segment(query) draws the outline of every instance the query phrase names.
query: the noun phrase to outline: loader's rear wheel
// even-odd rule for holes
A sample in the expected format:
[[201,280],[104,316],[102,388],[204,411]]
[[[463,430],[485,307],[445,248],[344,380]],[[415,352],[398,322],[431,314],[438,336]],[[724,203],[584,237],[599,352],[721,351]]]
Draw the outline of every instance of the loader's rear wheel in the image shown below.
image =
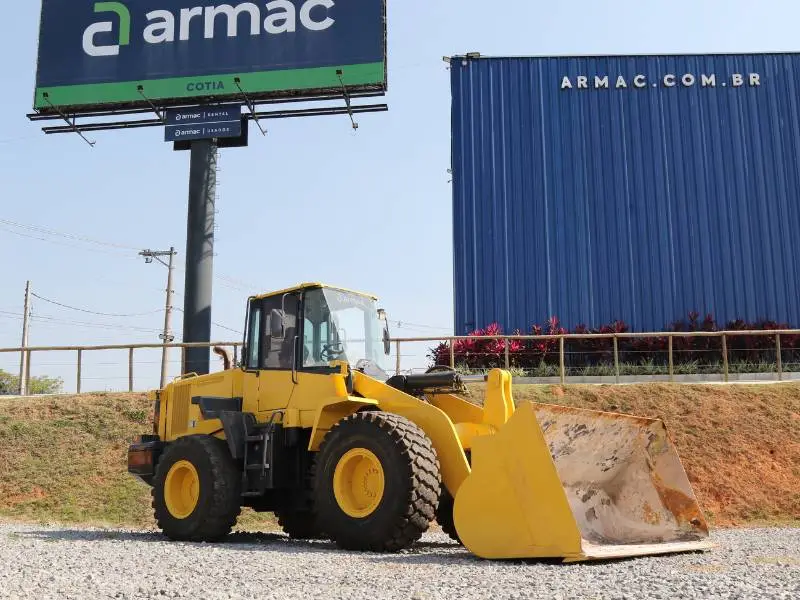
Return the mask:
[[397,415],[379,412],[361,412],[342,420],[326,435],[315,462],[315,508],[318,523],[342,549],[376,551],[397,551],[408,547],[420,538],[434,518],[441,485],[438,460],[430,441],[421,429],[410,421]]
[[169,539],[185,541],[216,541],[227,535],[233,527],[240,512],[240,472],[230,455],[226,443],[210,436],[188,436],[171,443],[166,449],[159,462],[152,492],[154,514],[159,527]]

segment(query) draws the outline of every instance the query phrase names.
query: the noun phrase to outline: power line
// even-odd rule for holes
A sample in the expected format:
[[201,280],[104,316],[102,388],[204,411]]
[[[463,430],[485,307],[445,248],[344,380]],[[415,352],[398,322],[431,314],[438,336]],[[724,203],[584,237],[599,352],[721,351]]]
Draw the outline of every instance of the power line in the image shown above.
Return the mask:
[[99,312],[81,308],[78,308],[45,298],[37,294],[33,293],[32,294],[35,298],[54,305],[79,312],[100,316],[111,317],[118,317],[122,318],[129,317],[136,317],[147,316],[165,311],[163,309],[158,309],[142,313],[122,314]]
[[122,253],[108,250],[96,249],[92,249],[82,246],[56,240],[48,239],[25,233],[8,228],[0,226],[0,229],[9,233],[22,237],[53,244],[80,250],[96,253],[98,252],[119,257],[124,256]]
[[[236,333],[241,335],[243,332],[239,330],[235,329],[229,327],[216,322],[212,321],[212,325],[214,325],[222,329]],[[174,311],[175,310],[179,312],[184,313],[183,309],[182,309],[175,307]]]
[[212,325],[214,325],[222,329],[241,335],[244,332],[225,326],[220,324],[212,321]]
[[137,248],[116,243],[104,241],[77,234],[70,233],[35,225],[26,224],[0,218],[0,223],[14,227],[36,232],[42,234],[66,238],[73,240],[126,250],[139,250]]
[[[140,248],[97,239],[82,235],[53,229],[37,225],[27,224],[0,218],[0,229],[19,236],[44,242],[68,247],[84,251],[99,252],[115,256],[135,259],[138,257],[128,254],[128,250],[139,252]],[[236,291],[251,291],[258,288],[243,281],[222,273],[215,273],[214,279],[219,280],[221,286]],[[116,250],[90,249],[83,246],[37,236],[12,229],[7,226],[22,229],[42,235],[61,237],[66,239],[108,247]],[[178,271],[186,272],[182,267],[176,267]]]
[[116,331],[121,330],[134,331],[148,333],[160,333],[161,329],[141,327],[132,325],[121,325],[110,323],[103,323],[79,321],[68,320],[44,315],[33,315],[32,319],[43,325],[54,324],[58,324],[112,330]]
[[421,330],[419,329],[442,331],[449,331],[453,328],[445,327],[440,327],[422,324],[418,324],[400,320],[394,321],[390,320],[389,322],[399,328],[414,329]]

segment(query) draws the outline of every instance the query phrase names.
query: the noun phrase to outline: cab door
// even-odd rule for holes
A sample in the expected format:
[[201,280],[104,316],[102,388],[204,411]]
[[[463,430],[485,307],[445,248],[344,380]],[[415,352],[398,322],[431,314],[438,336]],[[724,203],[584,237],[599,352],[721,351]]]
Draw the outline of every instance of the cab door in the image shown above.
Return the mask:
[[241,362],[243,373],[242,389],[243,403],[243,411],[249,413],[258,412],[259,408],[260,359],[263,315],[261,301],[250,299],[248,309],[246,343],[243,349],[243,353]]
[[[258,411],[265,412],[288,408],[295,385],[299,328],[300,292],[293,292],[278,296],[267,298],[262,301],[262,328],[258,392]],[[281,320],[283,327],[278,326]]]

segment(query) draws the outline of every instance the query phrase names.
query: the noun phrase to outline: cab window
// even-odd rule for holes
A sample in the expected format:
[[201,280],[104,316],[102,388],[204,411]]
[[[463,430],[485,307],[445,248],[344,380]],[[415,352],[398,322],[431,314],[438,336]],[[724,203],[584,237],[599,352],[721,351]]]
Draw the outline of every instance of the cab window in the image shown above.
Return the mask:
[[262,313],[260,303],[254,301],[251,305],[248,328],[248,336],[247,334],[248,344],[246,350],[247,355],[245,358],[245,362],[248,369],[258,369],[259,367],[261,320]]
[[[295,364],[294,350],[295,346],[295,336],[299,335],[298,326],[299,294],[292,293],[268,298],[263,300],[262,309],[265,323],[262,341],[261,364],[261,369],[291,370]],[[281,335],[277,335],[272,320],[279,320],[281,312],[284,316],[284,330]],[[298,340],[298,349],[300,344]]]

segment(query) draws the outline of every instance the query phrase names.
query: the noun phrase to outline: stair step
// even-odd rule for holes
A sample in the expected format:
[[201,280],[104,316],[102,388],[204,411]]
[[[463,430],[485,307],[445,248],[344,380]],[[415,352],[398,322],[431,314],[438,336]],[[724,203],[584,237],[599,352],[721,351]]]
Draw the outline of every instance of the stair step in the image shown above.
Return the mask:
[[259,497],[264,495],[264,493],[263,492],[255,491],[249,491],[247,492],[243,492],[241,495],[244,497]]
[[259,464],[249,464],[251,465],[246,465],[245,469],[248,470],[265,470],[270,468],[269,464],[263,466]]

